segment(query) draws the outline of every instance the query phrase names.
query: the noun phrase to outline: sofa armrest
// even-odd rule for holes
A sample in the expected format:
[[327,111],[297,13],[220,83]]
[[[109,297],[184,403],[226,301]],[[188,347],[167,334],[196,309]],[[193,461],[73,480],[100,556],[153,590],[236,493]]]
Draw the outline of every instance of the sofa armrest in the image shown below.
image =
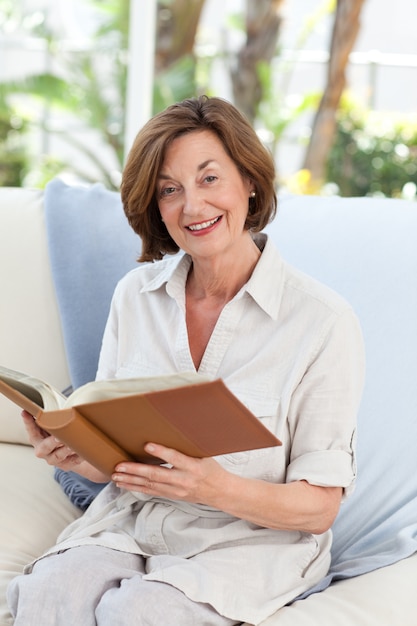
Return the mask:
[[[0,279],[1,291],[0,324],[1,365],[22,371],[49,381],[58,388],[64,389],[69,383],[69,378],[58,310],[51,274],[46,237],[42,191],[16,188],[0,188]],[[0,441],[23,443],[27,441],[19,410],[1,395],[0,400]]]
[[[0,513],[0,594],[4,599],[8,582],[15,576],[21,573],[25,565],[44,552],[49,546],[54,544],[58,534],[74,519],[80,515],[81,511],[72,505],[53,477],[53,468],[35,457],[30,446],[0,443],[0,491],[2,498]],[[0,626],[13,623],[3,600],[0,604]]]

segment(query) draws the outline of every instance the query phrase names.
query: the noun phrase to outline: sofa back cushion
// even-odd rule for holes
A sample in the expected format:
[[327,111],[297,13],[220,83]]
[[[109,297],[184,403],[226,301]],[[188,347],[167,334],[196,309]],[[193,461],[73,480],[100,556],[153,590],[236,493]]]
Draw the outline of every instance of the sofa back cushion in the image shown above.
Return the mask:
[[268,228],[285,259],[338,291],[353,305],[363,329],[367,362],[367,371],[363,398],[358,417],[358,478],[355,492],[342,506],[334,527],[334,539],[330,577],[341,578],[357,575],[406,557],[417,550],[417,491],[415,443],[417,439],[417,202],[376,198],[339,198],[282,196],[277,218]]

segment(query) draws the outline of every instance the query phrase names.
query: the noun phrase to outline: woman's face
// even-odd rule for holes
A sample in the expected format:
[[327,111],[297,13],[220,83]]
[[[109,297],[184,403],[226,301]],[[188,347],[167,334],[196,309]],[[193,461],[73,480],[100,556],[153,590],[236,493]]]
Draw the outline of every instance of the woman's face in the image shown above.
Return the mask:
[[238,251],[240,243],[245,242],[248,234],[244,227],[248,209],[249,197],[254,185],[250,181],[242,177],[235,164],[225,151],[221,142],[215,134],[209,131],[195,131],[176,138],[168,148],[157,182],[157,198],[161,216],[169,233],[178,246],[196,259],[223,254],[233,254]]

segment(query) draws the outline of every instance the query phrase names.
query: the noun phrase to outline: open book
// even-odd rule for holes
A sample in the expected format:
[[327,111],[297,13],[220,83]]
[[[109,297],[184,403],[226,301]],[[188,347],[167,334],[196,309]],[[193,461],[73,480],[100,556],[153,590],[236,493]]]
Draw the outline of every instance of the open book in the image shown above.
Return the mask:
[[67,398],[45,382],[17,371],[0,366],[0,392],[34,416],[39,427],[56,437],[101,471],[110,475],[116,464],[124,460],[131,460],[149,463],[161,462],[145,452],[144,445],[149,441],[173,448],[193,457],[206,457],[253,449],[275,446],[281,443],[232,393],[221,379],[210,380],[194,372],[188,372],[157,377],[151,377],[95,381],[78,388]]

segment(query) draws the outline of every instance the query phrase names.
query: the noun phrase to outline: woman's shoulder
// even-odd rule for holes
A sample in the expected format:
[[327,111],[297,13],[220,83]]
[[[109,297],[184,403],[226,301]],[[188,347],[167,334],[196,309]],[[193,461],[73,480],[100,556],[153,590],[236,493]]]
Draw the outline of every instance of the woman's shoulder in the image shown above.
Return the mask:
[[299,298],[306,299],[337,314],[343,313],[347,310],[352,308],[351,305],[342,294],[330,286],[322,282],[305,272],[284,261],[285,273],[285,287],[292,295],[292,297],[298,296]]
[[311,309],[315,309],[340,314],[351,308],[347,300],[335,289],[288,262],[281,254],[270,237],[268,237],[263,254],[264,259],[262,269],[263,281],[267,288],[277,291],[277,302],[282,304],[282,300],[299,309],[307,306]]

